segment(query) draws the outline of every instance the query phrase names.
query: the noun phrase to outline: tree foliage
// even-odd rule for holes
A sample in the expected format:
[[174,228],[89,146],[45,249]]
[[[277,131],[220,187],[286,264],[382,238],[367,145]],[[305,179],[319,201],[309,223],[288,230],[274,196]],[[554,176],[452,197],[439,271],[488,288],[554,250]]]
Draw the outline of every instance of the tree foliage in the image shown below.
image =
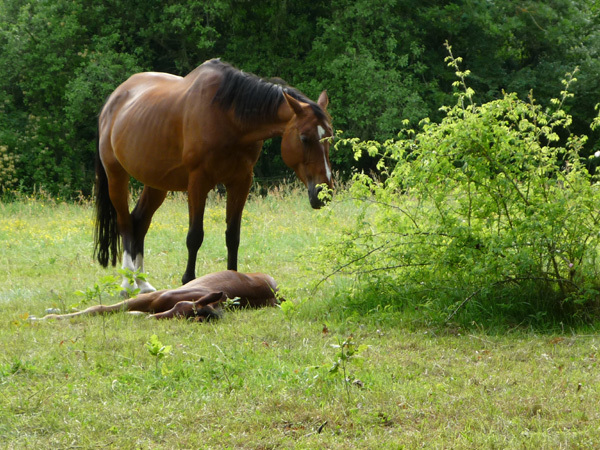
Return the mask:
[[[352,1],[346,0],[289,1],[197,0],[168,1],[108,0],[103,2],[60,0],[0,0],[0,144],[14,164],[15,187],[24,191],[42,187],[55,194],[90,193],[97,114],[108,94],[132,73],[144,70],[164,71],[184,75],[208,58],[221,57],[246,71],[283,78],[314,98],[324,87],[329,90],[335,126],[351,136],[382,141],[396,136],[406,118],[414,125],[427,116],[436,122],[443,117],[437,110],[440,104],[448,104],[452,79],[443,65],[445,39],[452,43],[475,75],[471,81],[484,102],[502,97],[502,91],[516,92],[523,98],[531,88],[538,98],[548,98],[559,89],[562,75],[580,66],[576,91],[578,102],[563,106],[574,118],[569,130],[587,134],[599,90],[599,10],[594,0],[542,1],[527,0],[518,4],[508,0],[449,0],[438,2],[407,0]],[[269,143],[256,171],[264,176],[280,175],[283,166],[278,155],[277,142]],[[337,169],[349,173],[353,167],[372,168],[373,161],[352,162],[350,147],[342,147],[331,157]],[[597,133],[582,150],[588,155],[596,150]]]

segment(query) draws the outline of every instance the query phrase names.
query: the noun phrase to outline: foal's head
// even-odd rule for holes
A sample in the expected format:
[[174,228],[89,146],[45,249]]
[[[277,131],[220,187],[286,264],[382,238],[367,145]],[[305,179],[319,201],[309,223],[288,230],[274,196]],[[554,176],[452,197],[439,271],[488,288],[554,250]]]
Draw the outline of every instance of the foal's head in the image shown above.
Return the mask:
[[281,149],[283,161],[294,170],[299,179],[307,186],[311,206],[316,209],[324,205],[324,201],[318,197],[325,185],[328,189],[333,189],[333,184],[329,152],[330,143],[328,138],[332,137],[332,129],[329,116],[326,111],[328,100],[326,90],[322,92],[316,104],[301,102],[284,91],[285,99],[295,114],[289,122],[282,137]]

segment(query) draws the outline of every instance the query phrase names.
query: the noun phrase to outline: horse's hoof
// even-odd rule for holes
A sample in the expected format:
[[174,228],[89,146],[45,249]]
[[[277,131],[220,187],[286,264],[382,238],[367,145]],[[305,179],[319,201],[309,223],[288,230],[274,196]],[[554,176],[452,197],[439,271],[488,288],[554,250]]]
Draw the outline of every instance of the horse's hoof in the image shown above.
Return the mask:
[[146,282],[141,282],[141,281],[137,283],[138,285],[140,295],[141,294],[154,292],[157,290],[150,283]]

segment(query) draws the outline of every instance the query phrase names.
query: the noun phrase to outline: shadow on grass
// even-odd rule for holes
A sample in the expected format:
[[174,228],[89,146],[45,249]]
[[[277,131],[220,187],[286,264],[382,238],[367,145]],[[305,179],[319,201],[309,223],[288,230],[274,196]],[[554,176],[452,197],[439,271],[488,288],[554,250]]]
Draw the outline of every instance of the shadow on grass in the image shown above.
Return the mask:
[[383,278],[373,278],[359,283],[338,280],[323,290],[324,299],[321,313],[333,321],[348,321],[374,324],[378,326],[401,326],[411,329],[434,329],[440,332],[452,332],[457,329],[482,331],[494,334],[506,334],[517,330],[541,333],[571,333],[594,332],[600,329],[600,306],[599,301],[579,303],[574,300],[564,300],[558,289],[550,289],[547,284],[527,282],[465,292],[451,286],[435,289],[424,286],[401,286]]

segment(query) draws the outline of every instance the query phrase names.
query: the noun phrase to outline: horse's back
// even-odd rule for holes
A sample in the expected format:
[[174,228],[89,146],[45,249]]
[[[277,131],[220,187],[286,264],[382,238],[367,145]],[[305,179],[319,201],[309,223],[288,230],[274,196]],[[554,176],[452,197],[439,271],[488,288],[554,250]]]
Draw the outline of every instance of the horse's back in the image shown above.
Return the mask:
[[[101,156],[104,163],[116,161],[128,173],[142,183],[161,190],[187,190],[189,172],[191,168],[184,154],[186,146],[192,141],[200,141],[202,132],[196,124],[189,125],[189,116],[206,118],[212,115],[202,111],[211,107],[212,96],[217,86],[216,73],[204,64],[184,78],[164,73],[146,72],[133,75],[116,89],[109,98],[102,110],[99,123],[100,128],[99,141]],[[190,128],[195,131],[190,134]]]
[[120,114],[126,113],[133,106],[140,102],[153,96],[169,94],[169,90],[177,86],[184,78],[174,75],[165,73],[153,72],[142,72],[131,76],[114,90],[107,100],[102,109],[100,117],[102,127],[110,124],[102,121],[112,122]]
[[192,91],[197,92],[203,90],[203,85],[209,86],[219,81],[213,79],[216,72],[212,69],[211,60],[198,67],[185,77],[161,72],[144,72],[133,74],[113,91],[101,111],[101,119],[114,119],[117,114],[123,115],[132,114],[149,109],[164,108],[162,112],[173,111],[178,104],[177,100],[185,99]]
[[118,87],[109,98],[100,115],[99,145],[102,160],[105,164],[116,161],[132,176],[143,183],[164,190],[185,190],[187,186],[187,175],[182,163],[182,112],[183,78],[174,75],[151,72],[146,72],[133,75]]

